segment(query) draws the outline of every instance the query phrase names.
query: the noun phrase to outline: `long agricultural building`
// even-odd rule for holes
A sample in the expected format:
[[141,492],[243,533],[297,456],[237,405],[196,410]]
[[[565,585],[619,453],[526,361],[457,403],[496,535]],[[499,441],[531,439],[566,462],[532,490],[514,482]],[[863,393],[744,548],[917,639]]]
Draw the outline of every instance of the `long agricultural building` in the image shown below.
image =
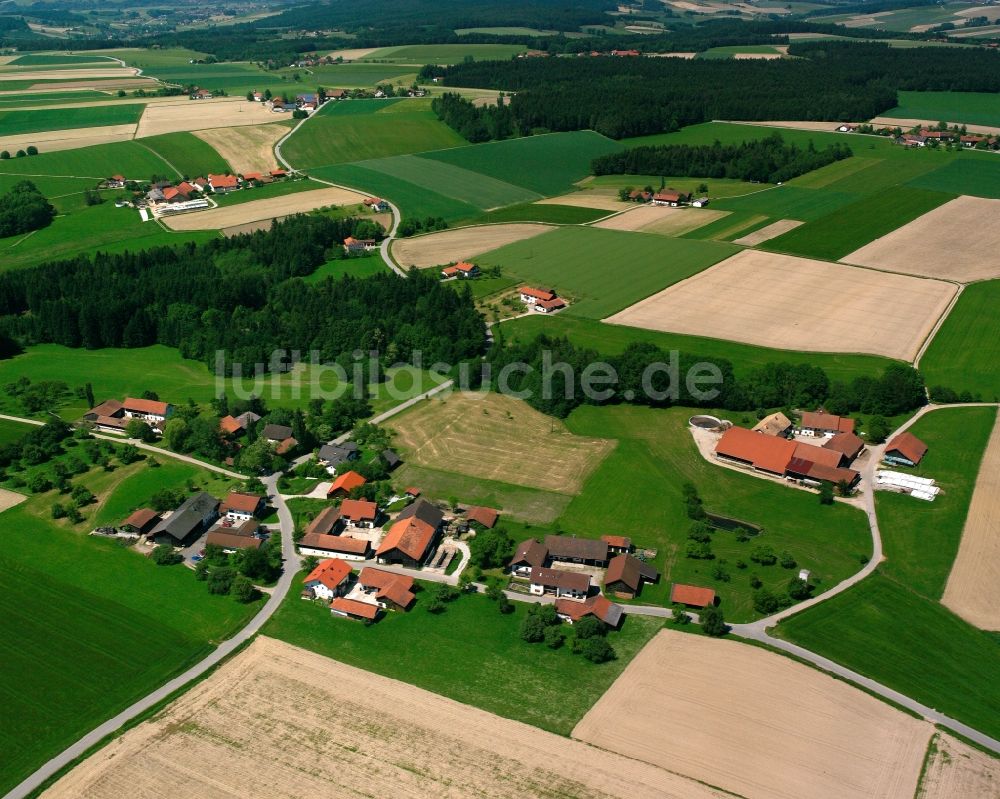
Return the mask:
[[715,453],[718,458],[776,477],[783,477],[817,483],[826,482],[837,484],[843,482],[852,487],[859,481],[859,472],[841,465],[841,453],[831,449],[755,432],[744,428],[732,427],[723,434],[716,447]]

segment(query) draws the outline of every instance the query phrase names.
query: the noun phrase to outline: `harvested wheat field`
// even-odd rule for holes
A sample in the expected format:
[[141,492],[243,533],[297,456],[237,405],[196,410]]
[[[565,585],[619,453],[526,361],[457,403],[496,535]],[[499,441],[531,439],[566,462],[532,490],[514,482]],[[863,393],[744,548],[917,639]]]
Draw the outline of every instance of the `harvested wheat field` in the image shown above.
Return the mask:
[[290,131],[286,125],[251,125],[247,126],[226,127],[201,130],[193,133],[209,144],[239,173],[256,171],[266,173],[278,167],[278,163],[274,154],[274,144]]
[[93,127],[22,134],[8,137],[0,136],[0,149],[13,151],[34,145],[44,152],[58,151],[129,140],[133,138],[136,126],[132,124]]
[[600,210],[606,210],[610,212],[628,210],[634,207],[634,203],[618,201],[611,191],[602,194],[590,189],[578,191],[559,196],[536,201],[535,205],[553,205],[570,206]]
[[604,321],[636,327],[729,340],[763,346],[803,351],[865,353],[911,361],[958,289],[953,284],[754,250],[745,250],[608,318]]
[[25,495],[5,489],[0,489],[0,512],[5,511],[19,504],[27,499]]
[[428,400],[387,424],[397,433],[396,442],[409,456],[410,463],[478,478],[571,494],[579,494],[585,479],[613,448],[614,442],[606,439],[588,438],[571,434],[560,421],[544,415],[520,400],[492,392],[488,393],[455,393],[446,400]]
[[941,602],[955,613],[974,625],[987,630],[1000,630],[1000,419],[995,426],[979,469],[974,492],[965,523],[958,553],[949,576]]
[[1000,277],[1000,226],[995,221],[1000,218],[1000,200],[961,196],[927,213],[844,257],[841,261],[891,271],[966,282]]
[[803,222],[795,220],[785,219],[773,223],[744,236],[733,240],[733,243],[748,246],[756,246],[762,243],[785,233],[803,224]]
[[936,733],[932,739],[925,769],[915,799],[952,799],[979,798],[986,799],[1000,797],[1000,760],[980,750],[974,748],[946,734]]
[[360,203],[364,195],[340,188],[326,188],[299,192],[293,194],[241,203],[234,205],[161,218],[164,223],[173,230],[213,230],[305,212],[325,206],[355,204]]
[[266,637],[260,637],[247,649],[150,720],[134,728],[84,761],[42,795],[51,799],[120,799],[236,797],[257,798],[392,796],[407,799],[430,797],[528,797],[724,799],[722,793],[664,770],[476,709],[397,681],[376,675]]
[[334,59],[338,57],[343,58],[346,62],[363,58],[382,48],[355,48],[353,49],[341,49],[329,52],[327,55]]
[[573,737],[677,772],[753,799],[912,799],[933,725],[913,718],[840,681],[791,660],[746,644],[665,630],[657,634],[574,729]]
[[461,260],[466,260],[506,245],[540,235],[554,228],[550,225],[530,223],[482,225],[443,231],[421,236],[394,240],[391,252],[396,262],[405,268],[412,266],[420,268],[451,264]]
[[242,98],[217,98],[194,101],[184,98],[176,103],[149,104],[139,122],[136,138],[175,132],[271,123],[287,119],[287,115],[273,113],[261,103],[249,102]]
[[731,212],[696,208],[675,208],[647,205],[643,205],[611,218],[596,222],[591,226],[616,230],[643,232],[672,236],[678,236],[701,227],[729,214]]

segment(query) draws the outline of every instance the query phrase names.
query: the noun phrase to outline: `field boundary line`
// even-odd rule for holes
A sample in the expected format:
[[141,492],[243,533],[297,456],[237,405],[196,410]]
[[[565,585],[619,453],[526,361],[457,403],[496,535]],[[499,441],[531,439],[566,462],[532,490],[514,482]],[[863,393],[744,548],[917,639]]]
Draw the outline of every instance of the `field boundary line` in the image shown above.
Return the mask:
[[183,173],[163,156],[133,136],[134,143],[142,147],[159,159],[171,169],[174,171],[177,176],[183,179]]
[[965,290],[967,284],[959,283],[958,290],[955,294],[951,302],[936,322],[925,338],[921,345],[913,362],[914,368],[919,369],[919,365],[921,360],[926,353],[938,333],[951,314]]

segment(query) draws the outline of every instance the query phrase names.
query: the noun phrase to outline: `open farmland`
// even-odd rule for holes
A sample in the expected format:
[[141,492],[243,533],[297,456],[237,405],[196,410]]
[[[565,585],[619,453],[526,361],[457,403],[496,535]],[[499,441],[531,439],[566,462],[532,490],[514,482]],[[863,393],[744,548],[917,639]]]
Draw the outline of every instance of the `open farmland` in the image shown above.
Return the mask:
[[357,56],[358,60],[406,64],[421,67],[426,64],[454,64],[469,60],[508,60],[527,49],[524,45],[459,43],[451,44],[408,45],[379,48]]
[[372,99],[328,103],[292,136],[283,148],[283,154],[295,168],[312,168],[334,164],[361,161],[446,147],[460,146],[466,143],[462,137],[439,120],[431,110],[429,102],[421,99],[399,99],[377,100]]
[[737,248],[728,244],[669,238],[650,234],[605,230],[589,227],[563,227],[537,237],[500,248],[477,258],[481,267],[499,265],[503,271],[529,282],[553,287],[573,302],[567,311],[575,315],[599,318],[610,315],[672,284],[694,275],[732,254]]
[[[555,795],[581,797],[667,797],[673,799],[721,799],[722,793],[672,773],[587,746],[337,662],[269,638],[262,638],[155,718],[139,726],[76,768],[48,791],[44,796],[96,799],[128,793],[137,799],[159,795],[166,784],[177,799],[198,798],[221,791],[230,795],[289,797],[359,793],[400,796],[493,797]],[[328,617],[325,623],[343,627],[350,623]]]
[[150,103],[138,124],[136,137],[140,138],[169,133],[190,131],[223,127],[273,123],[283,120],[285,115],[272,113],[263,103],[249,102],[244,98],[217,98],[193,101],[185,97],[173,102]]
[[967,285],[922,357],[919,366],[925,375],[928,386],[945,386],[957,392],[966,392],[985,401],[1000,401],[1000,369],[985,367],[1000,363],[1000,319],[996,312],[1000,304],[1000,282],[996,280]]
[[995,425],[976,478],[975,489],[962,532],[961,543],[942,597],[943,604],[969,622],[982,629],[1000,630],[1000,421]]
[[0,136],[0,149],[5,149],[12,153],[32,145],[43,153],[128,141],[134,137],[136,124],[88,127],[69,130],[57,130],[8,136],[4,135]]
[[[831,352],[842,351],[878,354],[910,361],[956,292],[955,287],[946,283],[857,269],[829,263],[747,250],[718,265],[610,317],[608,322],[734,340],[756,345]],[[777,305],[771,292],[760,292],[761,286],[781,286],[784,296],[795,299]],[[839,287],[835,293],[827,289],[831,284]]]
[[843,262],[892,271],[966,282],[1000,277],[1000,226],[989,221],[997,219],[1000,212],[1000,200],[963,196],[924,214],[908,224],[843,257]]
[[136,79],[136,70],[115,66],[103,67],[71,69],[6,69],[0,70],[0,88],[6,82],[19,82],[28,80],[38,83],[45,81],[85,81],[115,79]]
[[354,204],[361,202],[363,195],[344,189],[330,187],[257,200],[250,200],[227,206],[164,218],[163,222],[173,230],[214,230],[266,219],[280,218],[291,214],[309,211],[324,206]]
[[926,765],[915,799],[956,799],[960,797],[987,797],[1000,795],[1000,760],[995,756],[975,748],[945,733],[937,733],[932,739]]
[[133,179],[148,179],[151,174],[169,174],[169,166],[154,153],[135,142],[121,142],[51,153],[44,152],[30,158],[0,160],[0,174],[40,176],[90,178],[97,181],[114,174],[121,174]]
[[[912,186],[959,195],[971,195],[988,198],[1000,199],[1000,160],[981,152],[978,158],[965,157],[953,160],[932,171],[909,181]],[[968,153],[971,157],[976,153]]]
[[882,114],[883,117],[899,119],[923,119],[937,121],[946,121],[951,124],[962,123],[1000,127],[1000,108],[995,94],[968,92],[923,92],[901,91],[899,95],[900,105]]
[[279,166],[274,151],[274,146],[289,130],[286,124],[229,127],[201,130],[193,134],[211,146],[239,174],[255,171],[265,174]]
[[802,222],[795,220],[779,220],[756,230],[739,238],[733,240],[734,243],[746,246],[756,246],[764,242],[788,232],[803,224]]
[[512,243],[540,235],[552,229],[552,226],[537,224],[501,224],[452,229],[421,236],[395,240],[392,246],[392,257],[405,268],[412,266],[422,268],[448,264],[472,258],[484,252]]
[[204,176],[210,173],[228,173],[232,166],[207,142],[189,132],[176,132],[146,138],[140,143],[155,152],[176,170],[192,179],[200,175]]
[[643,205],[618,215],[595,223],[594,227],[614,230],[637,231],[672,236],[678,236],[701,227],[728,215],[728,212],[694,208],[673,208],[648,205]]
[[0,111],[0,128],[5,136],[10,135],[34,133],[43,131],[124,125],[133,125],[138,122],[143,113],[144,106],[140,104],[122,104],[99,107],[43,109],[29,111],[13,110]]
[[512,398],[491,392],[486,394],[470,393],[453,394],[446,400],[429,400],[390,422],[389,426],[396,432],[396,442],[414,463],[427,467],[457,472],[481,478],[570,494],[579,493],[585,480],[611,450],[612,444],[607,440],[572,435],[557,421]]
[[852,686],[789,659],[746,644],[663,630],[650,642],[574,730],[573,737],[607,750],[672,770],[739,795],[761,799],[807,795],[813,799],[913,798],[933,725],[911,717]]

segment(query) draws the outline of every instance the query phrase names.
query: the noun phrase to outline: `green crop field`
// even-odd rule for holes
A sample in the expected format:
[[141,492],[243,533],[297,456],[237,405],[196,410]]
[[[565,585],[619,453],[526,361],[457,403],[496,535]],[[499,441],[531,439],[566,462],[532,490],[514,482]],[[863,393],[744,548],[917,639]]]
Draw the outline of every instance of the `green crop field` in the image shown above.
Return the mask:
[[762,247],[771,250],[830,260],[835,260],[894,230],[952,199],[954,195],[901,186],[893,191],[893,200],[888,204],[882,194],[868,195],[855,202],[764,243]]
[[[418,583],[422,589],[413,610],[388,614],[378,623],[369,627],[333,618],[324,604],[302,601],[294,590],[265,627],[263,633],[349,664],[401,680],[459,701],[566,736],[575,724],[607,689],[643,645],[662,627],[662,620],[628,617],[620,631],[610,633],[608,638],[619,658],[597,666],[572,653],[568,646],[558,650],[522,642],[518,631],[527,611],[524,603],[517,603],[513,614],[499,615],[493,602],[481,594],[466,595],[449,604],[444,614],[436,615],[426,612],[429,584]],[[525,701],[525,690],[530,690],[532,701]]]
[[551,317],[538,314],[503,322],[502,333],[509,339],[523,341],[531,340],[540,333],[565,337],[578,346],[592,349],[602,354],[615,355],[621,353],[628,345],[638,342],[649,342],[668,352],[674,350],[701,355],[708,359],[718,358],[730,361],[737,376],[744,376],[751,370],[773,363],[811,364],[823,368],[832,382],[849,382],[859,376],[878,376],[892,360],[876,356],[848,354],[807,353],[758,347],[741,343],[614,325],[561,313]]
[[836,191],[828,187],[821,190],[802,188],[788,184],[741,197],[720,199],[711,205],[718,210],[749,211],[768,216],[772,221],[780,219],[795,219],[801,221],[809,221],[818,219],[848,205],[856,199],[856,195]]
[[98,181],[111,175],[122,174],[130,178],[146,180],[153,174],[164,174],[170,171],[168,165],[159,157],[134,141],[128,141],[47,153],[43,152],[36,156],[25,158],[4,160],[0,161],[0,174],[66,177],[75,176],[89,178]]
[[876,507],[887,560],[874,576],[841,595],[778,625],[777,633],[841,663],[996,737],[1000,729],[1000,700],[991,674],[1000,652],[998,638],[971,626],[938,603],[958,546],[981,459],[997,415],[994,407],[939,409],[920,419],[911,430],[931,447],[918,471],[936,478],[945,490],[933,503],[922,503],[907,496],[881,492],[876,495]]
[[178,172],[192,179],[200,175],[211,173],[227,173],[231,171],[231,165],[208,143],[191,133],[185,132],[177,132],[140,139],[137,143],[151,149]]
[[293,135],[283,147],[283,154],[296,168],[312,168],[340,163],[355,162],[440,148],[460,146],[466,143],[456,132],[438,120],[426,101],[417,100],[354,100],[328,104]]
[[[303,82],[307,76],[314,82],[318,82],[326,88],[373,88],[377,85],[388,83],[395,85],[410,85],[415,80],[417,69],[409,65],[362,63],[344,63],[346,64],[322,65],[310,68],[311,75],[303,76]],[[279,74],[289,79],[294,72],[304,72],[293,68],[284,70]]]
[[716,200],[758,192],[771,187],[771,184],[751,183],[733,179],[719,178],[701,178],[682,176],[624,175],[603,175],[589,178],[578,184],[581,196],[598,195],[618,200],[618,190],[624,188],[637,189],[649,186],[656,190],[661,184],[694,193],[702,182],[708,186],[707,194],[711,199]]
[[108,59],[101,56],[92,55],[42,54],[20,55],[8,64],[12,66],[50,66],[99,63],[108,64]]
[[1000,401],[1000,317],[996,314],[1000,304],[1000,280],[977,283],[967,286],[943,324],[934,337],[919,365],[929,386],[944,386],[960,393],[967,391],[985,401]]
[[735,45],[733,46],[726,46],[714,47],[698,54],[697,58],[712,59],[720,59],[731,58],[739,54],[781,54],[781,51],[777,49],[774,45]]
[[733,254],[739,248],[724,243],[667,238],[661,236],[584,227],[564,227],[527,240],[511,244],[480,256],[478,260],[481,266],[500,266],[505,274],[511,274],[533,283],[554,287],[573,302],[565,313],[592,318],[601,318],[614,313],[683,279],[699,272]]
[[946,121],[952,124],[960,123],[989,126],[1000,126],[1000,105],[995,94],[968,92],[926,92],[900,91],[898,106],[882,114],[882,116],[901,119],[917,119],[935,122]]
[[85,101],[109,97],[106,93],[93,90],[84,90],[68,91],[22,93],[0,96],[0,110],[8,106],[23,105],[29,102],[33,105],[39,105],[64,104],[68,101],[78,100]]
[[158,48],[154,49],[140,48],[127,48],[115,50],[104,50],[94,51],[95,55],[103,55],[123,60],[129,66],[141,67],[147,70],[152,67],[179,66],[187,66],[192,59],[204,59],[208,54],[179,47],[177,48]]
[[145,106],[140,103],[76,108],[42,109],[31,111],[0,111],[0,132],[6,135],[27,134],[46,131],[138,123]]
[[20,439],[23,435],[31,430],[32,426],[22,423],[4,419],[0,421],[0,445],[12,443]]
[[[834,143],[846,143],[854,145],[857,140],[844,134],[834,133],[835,123],[831,123],[830,132],[801,130],[785,128],[774,128],[756,125],[721,122],[710,122],[685,127],[675,132],[621,139],[619,143],[628,148],[640,146],[671,144],[710,144],[717,140],[724,144],[735,144],[767,138],[776,132],[780,134],[785,142],[805,147],[811,140],[818,149]],[[889,141],[873,137],[872,142],[880,150],[894,147]]]
[[[152,65],[146,71],[151,76],[167,82],[183,85],[193,84],[201,88],[212,90],[222,89],[233,95],[242,94],[249,90],[270,88],[275,93],[281,93],[282,86],[288,81],[283,81],[272,73],[260,69],[252,64],[244,62],[225,62],[227,63],[201,64]],[[300,91],[305,90],[302,85],[288,85],[286,91]]]
[[473,221],[478,224],[509,222],[537,222],[567,225],[587,224],[608,215],[608,211],[597,209],[565,205],[528,203],[522,203],[487,212]]
[[993,153],[963,153],[961,158],[954,159],[936,169],[911,180],[908,185],[918,188],[949,193],[957,195],[970,195],[988,198],[1000,199],[1000,162]]
[[551,196],[571,191],[574,183],[590,174],[590,164],[595,157],[617,151],[622,147],[616,142],[591,131],[579,131],[521,138],[475,145],[436,152],[420,153],[421,157],[448,164],[520,186],[544,196]]
[[381,48],[363,57],[360,61],[385,61],[420,66],[427,64],[453,64],[462,62],[468,59],[477,60],[507,60],[528,49],[521,45],[495,44],[460,44],[441,44],[398,46]]
[[[158,567],[147,559],[112,542],[98,540],[51,521],[48,508],[59,496],[55,491],[33,497],[2,515],[5,544],[0,560],[0,697],[5,709],[0,727],[0,741],[5,753],[0,771],[0,790],[5,791],[74,740],[186,668],[242,624],[254,613],[259,605],[242,606],[229,597],[211,596],[185,567]],[[74,480],[86,485],[111,507],[124,508],[146,501],[158,487],[184,487],[188,480],[218,489],[218,481],[192,465],[170,464],[153,471],[141,463],[108,474],[96,469]]]

